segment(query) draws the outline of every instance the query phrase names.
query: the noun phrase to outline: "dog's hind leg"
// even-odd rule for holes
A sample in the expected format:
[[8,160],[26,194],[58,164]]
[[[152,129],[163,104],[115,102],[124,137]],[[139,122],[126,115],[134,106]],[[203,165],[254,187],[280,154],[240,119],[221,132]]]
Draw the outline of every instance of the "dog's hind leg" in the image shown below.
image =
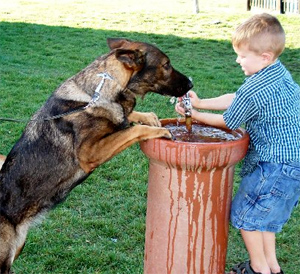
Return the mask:
[[107,161],[117,154],[124,150],[128,147],[137,142],[144,140],[155,138],[159,138],[163,137],[166,138],[171,139],[172,137],[171,133],[167,129],[159,127],[155,127],[143,125],[138,125],[119,131],[104,138],[95,143],[96,142],[92,143],[87,140],[81,147],[78,152],[81,168],[87,173],[92,171],[101,164]]
[[11,273],[10,270],[13,262],[19,255],[24,247],[27,234],[29,226],[27,223],[19,225],[15,228],[12,224],[1,218],[0,229],[0,274],[7,274]]
[[16,232],[13,226],[13,225],[8,222],[3,218],[2,219],[0,215],[0,274],[7,274],[11,273],[10,270],[12,264],[14,259],[15,253]]
[[16,260],[22,251],[25,245],[25,243],[28,231],[30,224],[28,223],[23,223],[25,224],[18,225],[16,230],[16,234],[15,251],[14,260]]

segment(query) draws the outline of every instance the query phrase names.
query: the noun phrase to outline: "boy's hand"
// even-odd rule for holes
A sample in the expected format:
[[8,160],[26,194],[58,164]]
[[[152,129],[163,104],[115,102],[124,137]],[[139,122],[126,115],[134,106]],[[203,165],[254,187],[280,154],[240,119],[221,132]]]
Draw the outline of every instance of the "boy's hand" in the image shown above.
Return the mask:
[[185,110],[182,105],[182,100],[179,100],[178,104],[177,102],[175,106],[175,111],[181,115],[184,116],[185,114]]
[[[196,109],[198,104],[199,106],[199,102],[200,100],[197,95],[194,91],[190,90],[189,93],[189,95],[192,107],[196,107]],[[185,115],[185,110],[182,103],[183,99],[184,98],[180,97],[178,98],[178,102],[175,106],[175,111],[178,113],[183,116]],[[194,110],[190,111],[193,112],[193,111]]]
[[[175,107],[175,111],[180,114],[180,115],[185,116],[185,110],[183,106],[182,102],[177,102],[179,103],[176,103]],[[194,112],[196,111],[192,109],[191,112],[191,117],[193,117]]]
[[190,102],[191,100],[191,105],[196,108],[198,107],[196,106],[200,104],[199,103],[200,100],[197,95],[196,92],[195,92],[191,90],[189,92]]
[[[189,95],[191,102],[192,106],[197,108],[197,103],[199,104],[200,99],[199,99],[197,95],[194,91],[191,90],[187,93],[189,93]],[[182,102],[183,100],[182,96],[181,98],[180,96],[178,99],[178,102]]]

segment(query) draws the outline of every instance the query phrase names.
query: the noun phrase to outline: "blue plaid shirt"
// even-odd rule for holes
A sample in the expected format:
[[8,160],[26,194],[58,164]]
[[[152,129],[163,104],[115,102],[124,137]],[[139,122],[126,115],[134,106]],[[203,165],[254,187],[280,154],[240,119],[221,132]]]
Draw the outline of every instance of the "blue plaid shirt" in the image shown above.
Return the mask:
[[284,163],[296,161],[300,161],[300,88],[293,80],[290,74],[278,59],[275,63],[261,70],[255,74],[247,78],[244,83],[238,90],[231,106],[225,111],[223,115],[226,124],[230,129],[235,129],[244,124],[246,129],[250,136],[250,144],[258,154],[260,161],[278,163]]

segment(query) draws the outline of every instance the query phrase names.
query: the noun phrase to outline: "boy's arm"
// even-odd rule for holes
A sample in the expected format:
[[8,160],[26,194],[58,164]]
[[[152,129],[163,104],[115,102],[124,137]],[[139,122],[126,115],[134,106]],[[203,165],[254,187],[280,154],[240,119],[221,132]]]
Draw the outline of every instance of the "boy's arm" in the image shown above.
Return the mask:
[[193,110],[192,113],[192,118],[202,123],[215,127],[219,127],[227,129],[230,129],[227,127],[222,114],[208,113],[204,112],[200,112]]
[[[216,127],[220,127],[228,129],[228,128],[225,123],[225,121],[222,114],[208,113],[204,112],[200,112],[194,109],[192,109],[191,113],[191,117],[196,120],[202,123],[212,126]],[[180,114],[184,116],[185,115],[185,111],[184,108],[179,104],[181,103],[177,103],[175,107],[175,110]]]
[[[230,93],[213,98],[205,99],[199,99],[197,95],[194,91],[189,91],[189,95],[191,100],[191,103],[194,108],[208,110],[226,110],[232,103],[236,93]],[[192,109],[191,115],[193,119],[197,120],[203,123],[211,126],[224,128],[229,129],[226,125],[222,114],[208,113],[204,112],[200,112],[194,109]],[[185,114],[184,110],[180,102],[176,104],[175,109],[178,113],[184,116]]]
[[[235,93],[227,93],[229,94],[222,95],[218,97],[205,99],[200,99],[197,97],[196,99],[194,96],[194,102],[192,98],[191,100],[192,102],[193,107],[200,109],[209,110],[226,110],[231,104],[235,96]],[[191,93],[190,95],[191,99],[195,94]]]

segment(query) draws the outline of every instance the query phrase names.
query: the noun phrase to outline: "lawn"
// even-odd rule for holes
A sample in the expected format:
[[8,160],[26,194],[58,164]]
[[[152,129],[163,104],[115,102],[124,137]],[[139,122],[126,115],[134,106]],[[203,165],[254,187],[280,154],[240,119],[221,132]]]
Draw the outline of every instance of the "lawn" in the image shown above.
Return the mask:
[[[199,14],[192,14],[192,1],[158,0],[139,1],[135,0],[89,0],[85,1],[77,0],[44,1],[30,0],[5,0],[0,2],[0,117],[4,117],[27,120],[62,82],[86,66],[98,56],[107,52],[106,37],[121,37],[153,43],[169,55],[174,67],[193,78],[194,86],[200,97],[211,97],[235,90],[243,83],[244,76],[235,59],[230,41],[231,33],[238,24],[251,15],[243,10],[243,5],[226,4],[221,1],[214,0],[214,9],[209,9],[206,1]],[[97,169],[86,181],[72,192],[64,204],[60,205],[30,231],[27,243],[22,254],[14,265],[14,271],[18,274],[57,274],[61,273],[122,274],[143,274],[143,266],[148,160],[141,152],[138,145],[134,145]],[[286,274],[299,274],[300,264],[299,250],[300,246],[300,210],[298,206],[290,220],[278,237],[278,256]],[[278,15],[287,34],[286,50],[282,55],[281,60],[291,72],[295,80],[300,84],[300,26],[299,15]],[[138,99],[137,111],[155,111],[160,118],[177,117],[169,98],[149,93],[144,100]],[[2,122],[0,124],[0,153],[7,154],[22,132],[25,123]],[[230,229],[227,267],[248,258],[239,234],[236,230]],[[236,189],[240,179],[237,172],[234,184]]]

